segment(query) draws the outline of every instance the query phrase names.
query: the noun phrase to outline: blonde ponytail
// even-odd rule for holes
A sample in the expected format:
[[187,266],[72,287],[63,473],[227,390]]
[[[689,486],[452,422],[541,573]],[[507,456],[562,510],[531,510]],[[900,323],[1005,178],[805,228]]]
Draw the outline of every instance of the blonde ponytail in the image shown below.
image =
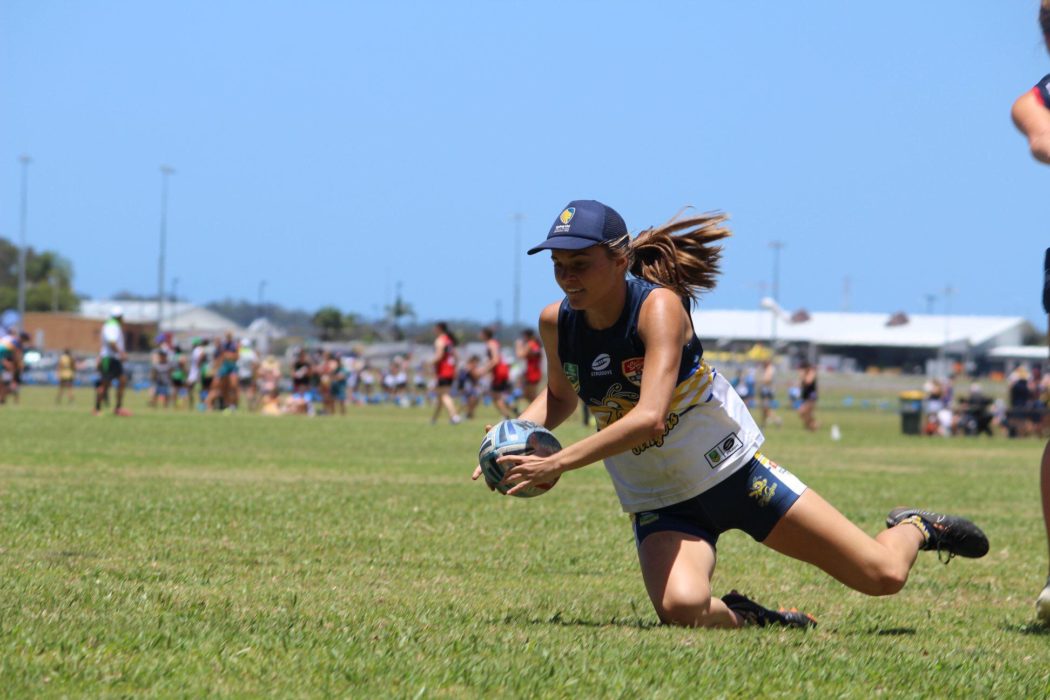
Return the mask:
[[629,270],[634,276],[673,290],[682,298],[695,300],[700,293],[713,289],[716,285],[722,248],[713,243],[732,235],[725,225],[729,215],[717,212],[681,218],[685,208],[665,224],[644,230],[635,238],[627,243]]

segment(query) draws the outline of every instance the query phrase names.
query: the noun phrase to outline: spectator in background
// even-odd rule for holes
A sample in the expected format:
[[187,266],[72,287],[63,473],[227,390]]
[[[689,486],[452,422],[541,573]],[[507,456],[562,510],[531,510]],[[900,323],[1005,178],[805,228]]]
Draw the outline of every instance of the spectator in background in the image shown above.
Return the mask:
[[468,359],[465,366],[458,370],[455,389],[458,397],[463,404],[466,418],[470,419],[474,418],[476,409],[480,399],[480,394],[477,377],[480,360],[477,355],[471,355]]
[[815,410],[818,398],[817,381],[817,369],[807,361],[803,361],[800,368],[799,394],[801,403],[798,409],[798,413],[805,429],[812,432],[817,430],[819,426],[815,416]]
[[56,396],[55,403],[60,404],[64,395],[68,397],[68,403],[74,403],[74,394],[73,390],[76,368],[76,362],[70,349],[66,347],[63,351],[58,360],[57,372],[59,384],[58,392]]
[[504,419],[514,418],[515,417],[506,401],[506,394],[510,390],[509,375],[509,368],[502,355],[502,350],[492,328],[487,327],[480,330],[480,339],[485,343],[487,354],[487,361],[478,368],[477,373],[478,379],[491,373],[489,388],[489,394],[496,409]]
[[131,416],[130,412],[123,408],[123,401],[127,380],[123,364],[126,360],[125,341],[122,325],[123,317],[123,309],[116,305],[111,311],[110,316],[103,325],[101,333],[101,345],[98,363],[98,370],[100,374],[100,380],[97,388],[94,415],[101,415],[101,404],[112,382],[117,382],[117,388],[114,414],[118,416]]
[[291,379],[292,379],[292,393],[298,395],[305,395],[309,388],[311,369],[311,363],[305,348],[300,348],[297,352],[293,363]]
[[775,426],[780,426],[783,422],[774,410],[775,400],[775,366],[772,359],[766,359],[763,363],[762,372],[759,381],[759,397],[761,412],[761,427],[765,428],[770,419]]
[[258,402],[258,396],[256,391],[257,383],[257,376],[259,365],[259,358],[250,340],[245,338],[240,341],[236,363],[237,367],[237,379],[240,395],[244,396],[249,410],[256,410]]
[[17,383],[20,372],[24,342],[21,334],[15,328],[9,328],[0,338],[0,404],[5,403],[7,396],[13,394],[17,397]]
[[156,407],[157,403],[161,404],[164,409],[168,408],[171,397],[173,364],[165,347],[161,346],[152,356],[151,369],[152,394],[150,401],[150,407]]
[[525,363],[525,370],[523,374],[522,393],[525,399],[530,403],[538,396],[540,383],[543,375],[542,368],[543,349],[533,329],[527,328],[522,331],[521,336],[516,343],[516,356]]

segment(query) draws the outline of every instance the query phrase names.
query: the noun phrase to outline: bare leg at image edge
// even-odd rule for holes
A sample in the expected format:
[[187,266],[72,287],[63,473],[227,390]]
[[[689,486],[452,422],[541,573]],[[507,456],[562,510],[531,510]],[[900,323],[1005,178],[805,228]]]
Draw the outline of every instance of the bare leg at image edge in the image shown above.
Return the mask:
[[[1044,521],[1047,530],[1048,546],[1050,546],[1050,442],[1048,442],[1042,457],[1040,477],[1040,483]],[[1039,620],[1045,624],[1050,624],[1050,574],[1046,583],[1036,602],[1037,615]]]

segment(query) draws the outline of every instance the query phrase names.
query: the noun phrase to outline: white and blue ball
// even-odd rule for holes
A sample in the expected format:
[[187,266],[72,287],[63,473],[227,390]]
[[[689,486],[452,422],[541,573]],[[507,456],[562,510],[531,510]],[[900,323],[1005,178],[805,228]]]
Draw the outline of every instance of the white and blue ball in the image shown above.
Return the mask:
[[[497,485],[511,465],[500,464],[496,460],[505,455],[523,455],[548,456],[561,450],[561,445],[552,433],[543,426],[531,421],[516,419],[507,419],[494,426],[486,435],[481,445],[479,456],[479,463],[487,483],[504,493],[513,488],[514,484]],[[513,494],[522,497],[533,497],[541,495],[550,490],[559,481],[557,476],[552,482],[532,485]]]

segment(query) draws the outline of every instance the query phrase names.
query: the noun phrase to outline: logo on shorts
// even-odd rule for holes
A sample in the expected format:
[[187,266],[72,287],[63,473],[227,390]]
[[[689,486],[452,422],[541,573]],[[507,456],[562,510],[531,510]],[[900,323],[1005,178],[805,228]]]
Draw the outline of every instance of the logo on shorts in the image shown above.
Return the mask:
[[764,477],[755,477],[751,483],[748,496],[757,499],[759,507],[766,507],[775,495],[778,485],[777,481],[772,481]]
[[607,353],[602,353],[595,358],[592,362],[591,369],[591,376],[601,376],[610,375],[613,373],[609,368],[611,364],[611,356]]
[[567,363],[563,363],[563,370],[574,390],[578,395],[580,392],[580,385],[578,365],[566,362]]
[[621,363],[621,371],[626,379],[636,385],[640,386],[644,361],[644,357],[638,357],[625,360]]
[[711,467],[715,468],[723,462],[731,455],[741,449],[743,443],[734,432],[721,439],[718,444],[709,449],[705,454],[705,457]]

